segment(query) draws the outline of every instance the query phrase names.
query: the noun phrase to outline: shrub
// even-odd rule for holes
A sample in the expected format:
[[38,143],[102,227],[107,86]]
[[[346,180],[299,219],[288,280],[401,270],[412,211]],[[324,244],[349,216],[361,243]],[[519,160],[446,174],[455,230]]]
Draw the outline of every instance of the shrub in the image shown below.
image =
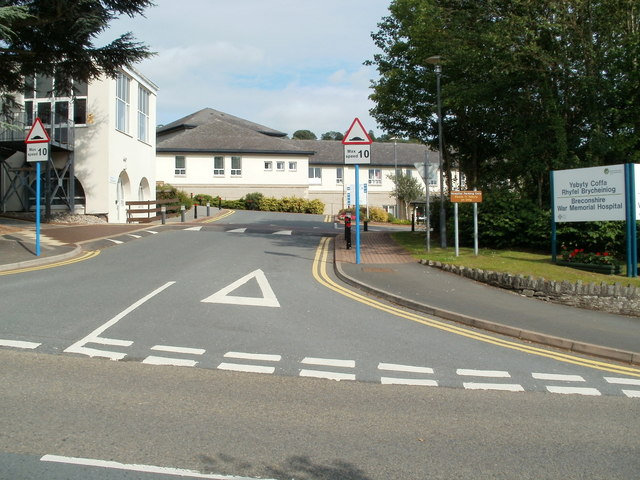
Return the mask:
[[186,210],[188,210],[192,207],[193,201],[187,193],[170,184],[165,184],[161,186],[157,186],[156,191],[156,200],[179,198],[177,203],[166,204],[167,210],[174,209],[180,210],[180,206],[184,205]]
[[208,203],[212,206],[216,206],[218,205],[218,201],[217,197],[213,197],[209,195],[205,194],[197,194],[193,196],[193,202],[198,205],[205,205]]
[[254,192],[248,194],[243,197],[243,200],[245,204],[245,208],[248,210],[261,210],[261,203],[264,197],[262,193],[258,192]]
[[389,216],[387,212],[381,208],[377,207],[369,207],[369,221],[376,222],[388,222]]

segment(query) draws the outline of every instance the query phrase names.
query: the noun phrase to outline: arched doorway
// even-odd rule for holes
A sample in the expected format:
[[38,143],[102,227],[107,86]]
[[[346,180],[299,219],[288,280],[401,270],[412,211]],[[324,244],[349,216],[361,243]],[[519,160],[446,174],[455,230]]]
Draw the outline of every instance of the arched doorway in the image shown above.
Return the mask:
[[126,223],[126,202],[130,195],[130,183],[129,178],[126,171],[122,171],[118,177],[116,197],[116,223]]
[[151,194],[149,183],[147,179],[146,178],[142,178],[139,185],[138,192],[138,200],[141,201],[150,200]]

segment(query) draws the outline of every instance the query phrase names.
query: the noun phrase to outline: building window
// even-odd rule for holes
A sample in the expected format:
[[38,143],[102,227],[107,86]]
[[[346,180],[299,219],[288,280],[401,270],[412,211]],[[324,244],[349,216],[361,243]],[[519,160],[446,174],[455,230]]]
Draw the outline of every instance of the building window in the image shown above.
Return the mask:
[[272,162],[270,161],[265,161],[264,164],[264,170],[267,171],[271,171],[273,167],[272,166]]
[[293,172],[297,171],[297,161],[290,161],[289,164],[289,171],[293,171]]
[[24,99],[25,125],[32,125],[35,118],[39,117],[44,124],[48,126],[53,124],[57,127],[54,133],[56,141],[67,142],[66,138],[59,137],[60,134],[64,137],[67,133],[65,129],[72,120],[77,125],[86,124],[87,92],[88,88],[86,82],[72,82],[72,91],[56,89],[53,78],[39,75],[25,79]]
[[241,176],[242,172],[242,160],[240,156],[232,156],[231,159],[231,176]]
[[178,176],[182,176],[186,175],[186,160],[185,156],[176,156],[175,159],[175,175]]
[[149,105],[150,95],[149,91],[140,86],[139,85],[138,94],[138,139],[143,142],[148,143],[149,141],[149,117],[150,113]]
[[284,171],[285,169],[285,162],[283,161],[277,161],[276,164],[276,170],[279,171]]
[[343,167],[338,167],[336,170],[336,184],[342,185],[344,182],[344,171]]
[[124,133],[128,133],[129,121],[129,110],[130,98],[129,91],[130,79],[122,73],[117,75],[116,84],[116,129]]
[[225,172],[224,171],[224,157],[222,156],[215,156],[214,159],[214,166],[213,175],[216,176],[224,176]]
[[319,167],[309,167],[309,183],[312,184],[322,184],[321,168]]
[[369,169],[368,180],[368,184],[371,185],[381,185],[382,183],[382,170],[380,169]]

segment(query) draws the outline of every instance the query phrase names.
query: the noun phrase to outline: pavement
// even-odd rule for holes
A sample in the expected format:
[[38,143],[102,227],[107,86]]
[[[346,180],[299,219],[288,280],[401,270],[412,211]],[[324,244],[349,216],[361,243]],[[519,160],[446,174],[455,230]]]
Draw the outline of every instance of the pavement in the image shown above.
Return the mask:
[[[392,240],[391,232],[371,230],[360,235],[360,264],[356,263],[356,247],[347,250],[343,235],[337,235],[334,244],[334,264],[336,276],[343,281],[368,293],[396,304],[427,314],[507,336],[568,351],[633,365],[640,365],[640,317],[629,317],[564,306],[526,297],[420,264]],[[16,270],[26,269],[75,258],[83,253],[83,245],[119,235],[132,234],[159,224],[100,224],[78,225],[41,224],[41,256],[35,257],[35,227],[33,223],[0,216],[0,276]],[[194,218],[187,216],[186,221],[190,223],[211,220],[216,217]],[[182,220],[178,217],[167,221],[174,224]],[[215,210],[215,216],[225,212]]]

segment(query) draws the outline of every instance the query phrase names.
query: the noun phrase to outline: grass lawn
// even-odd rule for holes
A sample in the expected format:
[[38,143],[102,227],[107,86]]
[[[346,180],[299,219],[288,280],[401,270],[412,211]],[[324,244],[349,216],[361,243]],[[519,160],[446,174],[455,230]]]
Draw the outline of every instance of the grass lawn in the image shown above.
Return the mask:
[[632,284],[640,288],[640,277],[632,278],[626,277],[625,266],[621,275],[605,275],[582,271],[568,267],[559,266],[552,263],[550,254],[543,254],[509,250],[494,250],[480,249],[478,256],[474,256],[473,248],[459,248],[459,257],[455,257],[455,249],[453,245],[446,249],[441,249],[432,239],[431,246],[431,251],[427,252],[425,246],[425,236],[423,232],[398,232],[393,234],[394,239],[411,253],[417,259],[424,259],[486,270],[531,276],[548,280],[575,282],[581,280],[585,283],[606,283],[613,284],[618,282],[624,285]]

